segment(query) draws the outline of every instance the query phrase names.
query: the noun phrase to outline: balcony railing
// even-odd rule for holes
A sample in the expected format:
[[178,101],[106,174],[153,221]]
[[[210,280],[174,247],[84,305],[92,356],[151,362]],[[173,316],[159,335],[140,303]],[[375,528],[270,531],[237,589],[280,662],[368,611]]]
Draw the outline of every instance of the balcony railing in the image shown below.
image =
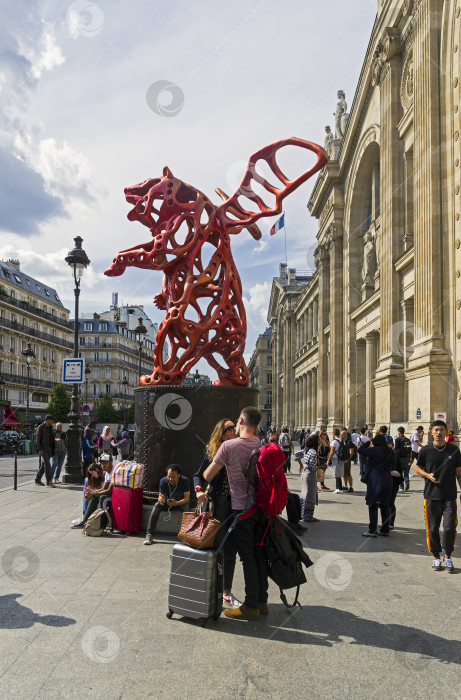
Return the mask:
[[47,320],[51,321],[64,327],[69,330],[73,330],[74,324],[70,321],[62,319],[57,316],[39,309],[33,305],[26,302],[21,301],[12,298],[8,295],[1,295],[0,300],[22,310],[26,311]]
[[[24,334],[27,336],[31,336],[54,343],[63,347],[73,349],[73,343],[58,337],[28,327],[15,321],[11,321],[3,318],[0,321],[0,327],[6,327]],[[13,348],[12,352],[14,352]]]
[[[1,376],[5,379],[6,383],[20,384],[21,386],[26,387],[27,385],[27,377],[14,374],[6,373],[2,371]],[[32,390],[33,387],[43,387],[52,389],[58,383],[53,381],[42,380],[31,377],[30,380],[30,389]]]

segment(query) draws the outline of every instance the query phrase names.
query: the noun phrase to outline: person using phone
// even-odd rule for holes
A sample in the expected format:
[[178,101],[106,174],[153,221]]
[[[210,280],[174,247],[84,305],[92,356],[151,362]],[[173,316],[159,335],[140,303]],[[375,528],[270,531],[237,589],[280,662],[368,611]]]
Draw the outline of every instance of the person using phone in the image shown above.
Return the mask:
[[170,464],[167,468],[167,475],[160,480],[158,501],[152,510],[150,516],[145,539],[143,545],[150,545],[154,544],[154,534],[161,511],[166,510],[178,509],[184,512],[190,500],[190,487],[189,480],[186,476],[182,475],[182,471],[180,466],[176,464]]
[[[456,479],[461,488],[461,455],[457,446],[446,442],[447,426],[443,420],[435,420],[432,425],[430,432],[433,438],[433,442],[421,448],[418,454],[416,472],[425,479],[424,490],[424,500],[425,518],[429,550],[433,557],[432,570],[437,571],[442,571],[442,563],[440,556],[442,549],[445,551],[444,568],[447,573],[454,573],[454,567],[451,556],[455,544],[457,523],[457,490]],[[443,520],[442,538],[440,538],[440,526]]]

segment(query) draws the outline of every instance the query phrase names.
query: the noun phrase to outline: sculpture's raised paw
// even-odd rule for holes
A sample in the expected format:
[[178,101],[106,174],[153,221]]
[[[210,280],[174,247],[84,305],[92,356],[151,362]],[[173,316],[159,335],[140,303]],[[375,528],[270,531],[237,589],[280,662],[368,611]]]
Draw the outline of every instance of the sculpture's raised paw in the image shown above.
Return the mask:
[[161,310],[165,310],[167,309],[167,305],[166,300],[163,294],[161,293],[160,293],[154,296],[154,304],[157,308]]

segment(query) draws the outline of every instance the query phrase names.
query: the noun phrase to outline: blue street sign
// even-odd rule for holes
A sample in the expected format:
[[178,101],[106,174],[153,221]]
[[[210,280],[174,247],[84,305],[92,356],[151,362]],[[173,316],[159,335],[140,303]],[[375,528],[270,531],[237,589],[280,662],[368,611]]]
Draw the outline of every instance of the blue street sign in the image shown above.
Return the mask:
[[84,379],[84,358],[73,358],[69,359],[63,359],[63,364],[62,383],[83,383]]

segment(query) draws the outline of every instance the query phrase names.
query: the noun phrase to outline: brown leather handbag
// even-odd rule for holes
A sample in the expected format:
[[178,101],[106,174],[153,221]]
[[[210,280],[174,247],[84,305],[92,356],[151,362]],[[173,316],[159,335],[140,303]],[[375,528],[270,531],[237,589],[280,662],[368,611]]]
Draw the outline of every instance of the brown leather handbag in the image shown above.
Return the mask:
[[214,541],[221,524],[222,523],[213,517],[213,511],[202,512],[198,506],[195,511],[183,513],[181,527],[177,537],[191,547],[198,549],[208,549],[213,547]]

